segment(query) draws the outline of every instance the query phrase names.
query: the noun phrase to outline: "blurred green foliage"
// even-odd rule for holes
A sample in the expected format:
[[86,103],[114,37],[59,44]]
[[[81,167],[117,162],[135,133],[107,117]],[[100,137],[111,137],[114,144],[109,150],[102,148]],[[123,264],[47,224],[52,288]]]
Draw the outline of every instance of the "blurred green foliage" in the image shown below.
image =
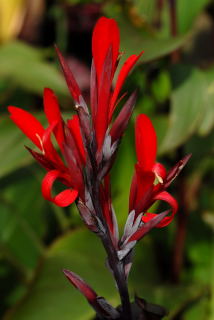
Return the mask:
[[[42,93],[44,87],[51,87],[57,94],[66,118],[72,109],[72,104],[52,47],[55,42],[64,50],[87,99],[89,91],[88,77],[90,54],[90,40],[92,29],[98,17],[104,15],[115,18],[121,30],[121,50],[125,52],[121,62],[131,54],[145,51],[139,63],[125,85],[125,91],[139,87],[138,101],[130,125],[122,143],[112,174],[112,184],[114,204],[121,229],[127,215],[129,188],[136,160],[134,148],[134,118],[143,111],[151,117],[157,131],[159,148],[159,159],[168,168],[186,153],[193,153],[192,159],[171,190],[180,203],[179,217],[169,228],[154,231],[138,245],[133,269],[130,278],[130,287],[132,295],[136,292],[150,301],[164,305],[170,310],[168,320],[212,320],[214,316],[214,270],[213,241],[214,219],[213,185],[214,171],[213,149],[214,101],[214,47],[211,41],[214,33],[214,2],[207,0],[184,1],[138,0],[112,1],[64,0],[53,3],[40,0],[37,9],[28,6],[28,18],[15,12],[18,6],[2,6],[2,10],[10,10],[16,18],[17,29],[7,30],[7,34],[3,34],[5,27],[1,29],[0,62],[0,96],[1,110],[0,133],[1,140],[0,147],[1,162],[0,171],[0,275],[1,287],[0,296],[1,306],[0,311],[3,319],[47,319],[68,319],[87,320],[93,318],[93,313],[83,297],[69,285],[60,270],[69,268],[84,277],[100,295],[105,296],[114,304],[118,305],[118,297],[111,277],[104,266],[105,256],[97,238],[84,229],[75,207],[63,209],[55,207],[43,200],[40,189],[43,172],[23,147],[30,144],[9,119],[6,107],[11,104],[30,110],[46,124],[42,111]],[[170,6],[173,2],[176,19],[171,17]],[[176,254],[180,256],[180,269],[176,264]],[[35,29],[35,19],[39,14],[40,21]],[[184,248],[178,235],[183,232]],[[22,0],[19,10],[24,10]],[[174,25],[176,34],[172,29]]]

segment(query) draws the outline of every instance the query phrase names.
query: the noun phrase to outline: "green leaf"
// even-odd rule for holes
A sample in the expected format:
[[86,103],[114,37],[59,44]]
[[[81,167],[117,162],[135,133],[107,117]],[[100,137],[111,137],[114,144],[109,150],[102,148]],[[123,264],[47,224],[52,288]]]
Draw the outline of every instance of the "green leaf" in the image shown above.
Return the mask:
[[46,260],[32,289],[29,296],[25,300],[8,319],[25,320],[29,319],[33,320],[46,319],[59,320],[63,315],[63,320],[77,319],[80,320],[89,320],[94,313],[92,309],[88,304],[85,299],[67,280],[62,273],[62,268],[70,269],[78,274],[86,280],[94,289],[99,295],[107,297],[111,303],[117,304],[118,300],[115,287],[110,274],[104,266],[104,262],[105,256],[98,240],[95,236],[87,231],[80,230],[66,236],[54,244],[47,253]]
[[[80,320],[87,320],[91,319],[94,313],[83,296],[69,283],[62,273],[62,269],[69,269],[81,276],[100,296],[104,296],[107,300],[115,306],[119,305],[119,298],[111,274],[105,266],[105,254],[98,237],[86,230],[77,230],[63,237],[55,242],[46,253],[46,258],[38,272],[33,285],[30,286],[29,293],[21,303],[12,312],[7,315],[6,319],[26,320],[29,319],[33,320],[46,319],[58,320],[63,316],[63,320],[77,319]],[[137,247],[137,259],[134,260],[138,265],[134,275],[131,275],[131,281],[138,292],[144,290],[143,283],[147,288],[149,283],[153,283],[158,280],[156,264],[151,243],[148,239],[143,244],[144,256],[142,256],[142,244]],[[142,272],[142,264],[143,268],[144,272]]]
[[[56,320],[61,319],[63,314],[63,320],[87,320],[92,319],[94,312],[88,304],[83,296],[69,283],[62,273],[62,268],[70,269],[78,274],[100,295],[105,297],[111,303],[116,307],[119,303],[119,298],[112,278],[109,272],[104,265],[105,255],[101,246],[100,242],[96,236],[85,230],[77,230],[56,241],[46,253],[46,258],[39,270],[34,282],[29,288],[29,294],[13,310],[6,315],[5,319],[26,320],[30,319],[34,320],[47,319]],[[137,245],[135,260],[129,282],[132,296],[136,293],[151,302],[158,303],[170,308],[171,311],[178,309],[180,305],[184,304],[185,300],[195,296],[200,289],[193,286],[178,286],[160,285],[160,279],[158,275],[159,269],[155,259],[153,246],[149,237],[147,237]]]
[[185,67],[180,66],[174,70],[174,76],[177,77],[177,81],[180,81],[177,86],[172,93],[171,100],[171,110],[169,118],[169,127],[165,137],[159,150],[163,153],[171,150],[177,147],[181,144],[185,142],[191,134],[195,132],[198,127],[203,115],[204,109],[205,98],[206,88],[206,79],[203,72],[196,69],[188,70],[189,74],[184,76],[184,75],[187,70]]
[[154,18],[156,13],[156,1],[154,0],[143,0],[145,1],[132,0],[131,3],[133,7],[135,13],[136,13],[141,16],[142,22],[143,23],[147,23],[151,24],[154,22]]
[[205,72],[205,75],[207,83],[205,94],[205,100],[203,116],[198,130],[199,134],[203,136],[209,134],[214,126],[214,110],[213,106],[214,96],[214,69],[212,68]]
[[168,72],[163,70],[163,71],[159,73],[152,83],[151,88],[153,94],[158,103],[162,103],[168,98],[170,94],[171,88],[170,76]]
[[4,45],[0,47],[0,77],[10,78],[11,82],[31,92],[35,93],[42,94],[44,87],[49,87],[58,93],[64,95],[68,94],[64,80],[60,73],[54,65],[45,61],[44,56],[43,58],[42,50],[34,48],[20,41],[15,41]]
[[174,81],[174,89],[171,96],[171,110],[169,116],[169,120],[168,129],[160,147],[160,153],[167,152],[177,147],[186,141],[193,133],[198,132],[202,135],[206,135],[210,133],[213,127],[214,123],[213,101],[214,97],[214,92],[213,88],[214,84],[214,73],[213,69],[209,71],[202,71],[185,66],[180,65],[173,68],[172,71],[172,77]]
[[29,164],[32,160],[32,156],[27,151],[23,145],[30,145],[29,140],[25,136],[14,124],[8,117],[2,117],[0,123],[1,140],[0,149],[1,162],[0,171],[0,177],[1,177],[22,166]]
[[15,172],[15,173],[0,180],[1,197],[0,208],[1,213],[0,218],[0,244],[3,249],[3,254],[15,263],[23,272],[33,270],[38,262],[38,260],[43,252],[43,247],[41,239],[45,231],[44,214],[44,201],[41,195],[40,186],[40,182],[32,176],[32,172],[26,169]]
[[184,33],[188,31],[192,26],[194,22],[197,17],[202,11],[211,1],[209,0],[196,0],[192,1],[180,0],[176,2],[177,6],[177,11],[178,29],[179,33]]
[[138,28],[138,29],[133,26],[123,13],[121,7],[114,5],[106,5],[105,8],[105,13],[111,17],[115,18],[118,23],[120,29],[121,39],[121,48],[125,53],[125,57],[121,58],[121,63],[129,56],[132,54],[139,54],[144,49],[144,53],[140,61],[144,63],[161,57],[166,55],[178,48],[185,42],[186,38],[184,35],[172,38],[160,38],[152,34],[148,34],[142,29]]

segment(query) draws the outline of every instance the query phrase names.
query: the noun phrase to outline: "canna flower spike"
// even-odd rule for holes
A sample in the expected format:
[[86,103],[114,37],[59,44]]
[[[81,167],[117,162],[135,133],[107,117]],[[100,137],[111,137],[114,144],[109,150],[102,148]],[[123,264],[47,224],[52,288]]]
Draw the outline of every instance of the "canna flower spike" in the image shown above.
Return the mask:
[[[88,108],[80,89],[60,50],[56,49],[68,88],[73,98],[75,114],[65,122],[61,114],[58,101],[52,90],[47,88],[44,91],[44,110],[48,124],[47,129],[29,112],[13,106],[8,108],[12,120],[33,143],[38,150],[27,149],[47,172],[42,182],[42,193],[45,199],[63,207],[75,202],[77,206],[81,217],[88,229],[97,234],[100,238],[107,254],[107,264],[114,277],[121,300],[121,309],[115,309],[103,298],[99,297],[93,289],[81,278],[69,270],[64,270],[65,275],[72,285],[81,292],[102,319],[117,319],[132,320],[132,312],[127,285],[127,280],[132,264],[132,250],[137,241],[143,238],[152,228],[167,226],[172,220],[177,211],[178,206],[176,201],[166,190],[187,162],[190,156],[186,156],[167,173],[165,168],[160,164],[156,162],[157,146],[156,134],[150,119],[144,114],[139,115],[136,122],[135,131],[137,162],[130,190],[129,213],[121,240],[119,236],[117,220],[112,203],[111,194],[110,172],[121,140],[133,111],[136,99],[136,91],[129,96],[115,119],[113,116],[118,104],[127,93],[121,95],[122,87],[129,73],[141,56],[143,51],[136,55],[134,54],[127,58],[118,75],[114,89],[113,81],[120,57],[119,47],[120,43],[120,36],[117,24],[114,20],[103,17],[98,20],[94,29],[92,39],[92,57],[90,91],[90,108]],[[149,208],[157,199],[168,203],[171,209],[163,212],[158,214],[148,212]],[[52,195],[52,189],[56,180],[61,182],[66,188],[56,195]],[[57,149],[52,141],[53,136],[58,144]]]
[[[44,89],[44,109],[49,125],[46,130],[35,117],[26,111],[16,107],[10,106],[8,109],[11,115],[11,118],[29,139],[34,143],[41,153],[28,149],[34,157],[48,172],[43,181],[42,186],[42,191],[44,198],[60,206],[69,206],[79,196],[83,201],[85,197],[85,193],[83,180],[83,169],[88,159],[88,155],[83,144],[84,138],[90,143],[96,146],[94,151],[99,159],[110,156],[105,153],[107,147],[103,145],[108,130],[111,128],[110,134],[106,137],[113,142],[108,148],[114,148],[119,141],[127,125],[133,109],[136,97],[135,92],[128,100],[115,122],[111,124],[112,115],[120,98],[118,98],[123,84],[128,74],[142,54],[130,56],[124,64],[119,74],[114,90],[112,92],[112,82],[117,67],[119,56],[119,30],[116,22],[112,19],[101,17],[97,23],[93,32],[92,45],[93,58],[91,76],[91,122],[87,118],[84,126],[83,119],[88,113],[88,109],[77,83],[72,73],[58,48],[56,50],[70,92],[74,100],[76,109],[79,116],[75,115],[64,124],[57,99],[53,92],[49,89]],[[51,189],[56,178],[70,188],[55,197],[51,197]],[[65,161],[63,161],[53,146],[50,138],[54,135]],[[83,132],[85,128],[87,132]]]

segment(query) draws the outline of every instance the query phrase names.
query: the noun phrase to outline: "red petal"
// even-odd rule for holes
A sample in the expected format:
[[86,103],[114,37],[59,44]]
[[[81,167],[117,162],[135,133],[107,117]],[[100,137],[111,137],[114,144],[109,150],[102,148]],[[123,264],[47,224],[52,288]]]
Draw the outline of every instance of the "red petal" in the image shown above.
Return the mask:
[[104,18],[106,17],[101,17],[96,24],[93,32],[92,41],[92,53],[94,60],[96,70],[97,74],[98,82],[99,84],[103,68],[103,65],[106,58],[107,53],[111,45],[112,47],[112,68],[113,66],[112,73],[113,73],[115,68],[118,56],[120,39],[119,30],[116,21],[112,19]]
[[143,53],[143,51],[138,55],[133,55],[128,58],[123,65],[118,76],[118,77],[114,91],[111,99],[110,108],[109,119],[111,120],[113,113],[115,109],[118,96],[123,85],[129,73],[136,63]]
[[151,121],[145,114],[142,114],[137,117],[135,128],[135,137],[136,149],[137,157],[139,164],[144,171],[151,171],[155,162],[157,149],[157,140],[156,133]]
[[[155,163],[152,169],[152,170],[156,175],[157,176],[163,180],[165,179],[166,175],[166,170],[164,166],[160,163],[156,162],[158,163]],[[163,182],[162,180],[161,183]]]
[[54,164],[57,169],[66,170],[65,166],[62,160],[55,149],[51,141],[51,135],[54,131],[57,125],[57,123],[56,121],[49,125],[49,126],[45,131],[42,138],[43,151],[46,158],[50,160]]
[[90,87],[90,93],[91,111],[93,123],[95,123],[96,113],[97,113],[98,101],[98,92],[97,83],[96,72],[94,62],[94,60],[92,60],[91,69]]
[[[173,219],[178,209],[178,205],[177,202],[168,192],[164,191],[162,192],[161,192],[153,198],[155,199],[153,200],[161,200],[166,202],[170,205],[172,209],[172,213],[171,215],[164,218],[156,227],[161,228],[167,226]],[[156,214],[150,213],[146,213],[146,216],[143,216],[142,220],[144,221],[142,222],[147,222],[149,221],[156,216],[158,215]]]
[[136,210],[136,214],[138,214],[143,211],[144,211],[151,199],[153,191],[154,186],[155,176],[153,172],[149,171],[142,171],[141,167],[138,165],[136,165],[137,183],[137,195],[136,204],[134,209]]
[[[111,201],[110,197],[109,190],[107,190],[108,186],[106,184],[105,186],[105,190],[101,185],[100,188],[100,198],[103,210],[104,216],[110,232],[114,231],[113,230],[112,209],[111,211]],[[108,178],[107,179],[108,181]]]
[[68,65],[60,51],[57,47],[55,47],[60,63],[66,80],[68,88],[75,102],[79,103],[80,101],[81,92],[77,83]]
[[57,126],[55,127],[54,132],[56,139],[61,149],[64,139],[63,124],[59,106],[58,101],[54,93],[51,89],[47,88],[45,88],[44,91],[44,110],[47,118],[50,125],[55,122],[57,122]]
[[72,285],[80,291],[86,298],[89,302],[93,304],[94,300],[96,300],[97,296],[97,295],[93,289],[89,287],[83,279],[82,279],[76,274],[68,270],[63,270],[64,273],[67,278]]
[[67,189],[63,191],[56,195],[57,196],[52,197],[51,192],[52,187],[56,179],[61,178],[65,179],[65,177],[60,171],[56,170],[50,170],[45,176],[42,182],[42,192],[43,196],[45,199],[50,201],[61,207],[65,207],[69,205],[74,202],[78,195],[78,191],[76,190]]
[[19,108],[11,106],[9,106],[8,109],[11,115],[10,116],[11,119],[32,142],[41,150],[43,149],[41,143],[42,137],[45,131],[43,127],[39,121],[32,115],[28,112]]
[[74,115],[73,118],[67,121],[67,124],[75,141],[75,143],[76,145],[82,160],[82,164],[85,164],[86,162],[86,156],[85,149],[83,143],[82,136],[81,132],[79,119],[77,115]]
[[110,94],[111,84],[112,62],[112,47],[110,47],[103,65],[103,68],[101,76],[100,81],[98,96],[98,105],[96,117],[95,122],[95,129],[97,141],[98,149],[99,150],[101,149],[108,125],[109,105]]

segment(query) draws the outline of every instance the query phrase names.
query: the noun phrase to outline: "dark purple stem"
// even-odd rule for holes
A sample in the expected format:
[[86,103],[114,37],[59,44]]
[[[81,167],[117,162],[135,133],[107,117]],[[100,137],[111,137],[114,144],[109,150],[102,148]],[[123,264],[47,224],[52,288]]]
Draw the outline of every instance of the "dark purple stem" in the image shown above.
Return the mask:
[[[88,172],[86,172],[86,177],[87,183],[93,204],[96,214],[101,223],[103,227],[99,234],[100,237],[108,257],[108,261],[114,275],[115,281],[116,281],[121,300],[122,311],[122,315],[124,320],[132,320],[131,306],[130,302],[129,295],[126,278],[123,265],[119,259],[116,250],[114,246],[109,232],[109,228],[104,217],[102,207],[100,201],[100,194],[99,189],[101,182],[98,177],[98,171],[96,159],[95,154],[95,150],[93,150],[93,145],[91,142],[88,134],[82,130],[83,142],[85,139],[85,145],[89,157],[90,165],[88,168]],[[81,127],[84,127],[83,119],[81,115],[82,109],[78,109],[78,113],[81,125]]]
[[[169,4],[169,8],[170,22],[170,26],[171,34],[174,38],[176,36],[178,32],[177,27],[177,18],[176,5],[177,1],[175,0],[168,0]],[[179,50],[175,50],[171,55],[172,62],[175,63],[179,61],[180,59],[180,52]]]

